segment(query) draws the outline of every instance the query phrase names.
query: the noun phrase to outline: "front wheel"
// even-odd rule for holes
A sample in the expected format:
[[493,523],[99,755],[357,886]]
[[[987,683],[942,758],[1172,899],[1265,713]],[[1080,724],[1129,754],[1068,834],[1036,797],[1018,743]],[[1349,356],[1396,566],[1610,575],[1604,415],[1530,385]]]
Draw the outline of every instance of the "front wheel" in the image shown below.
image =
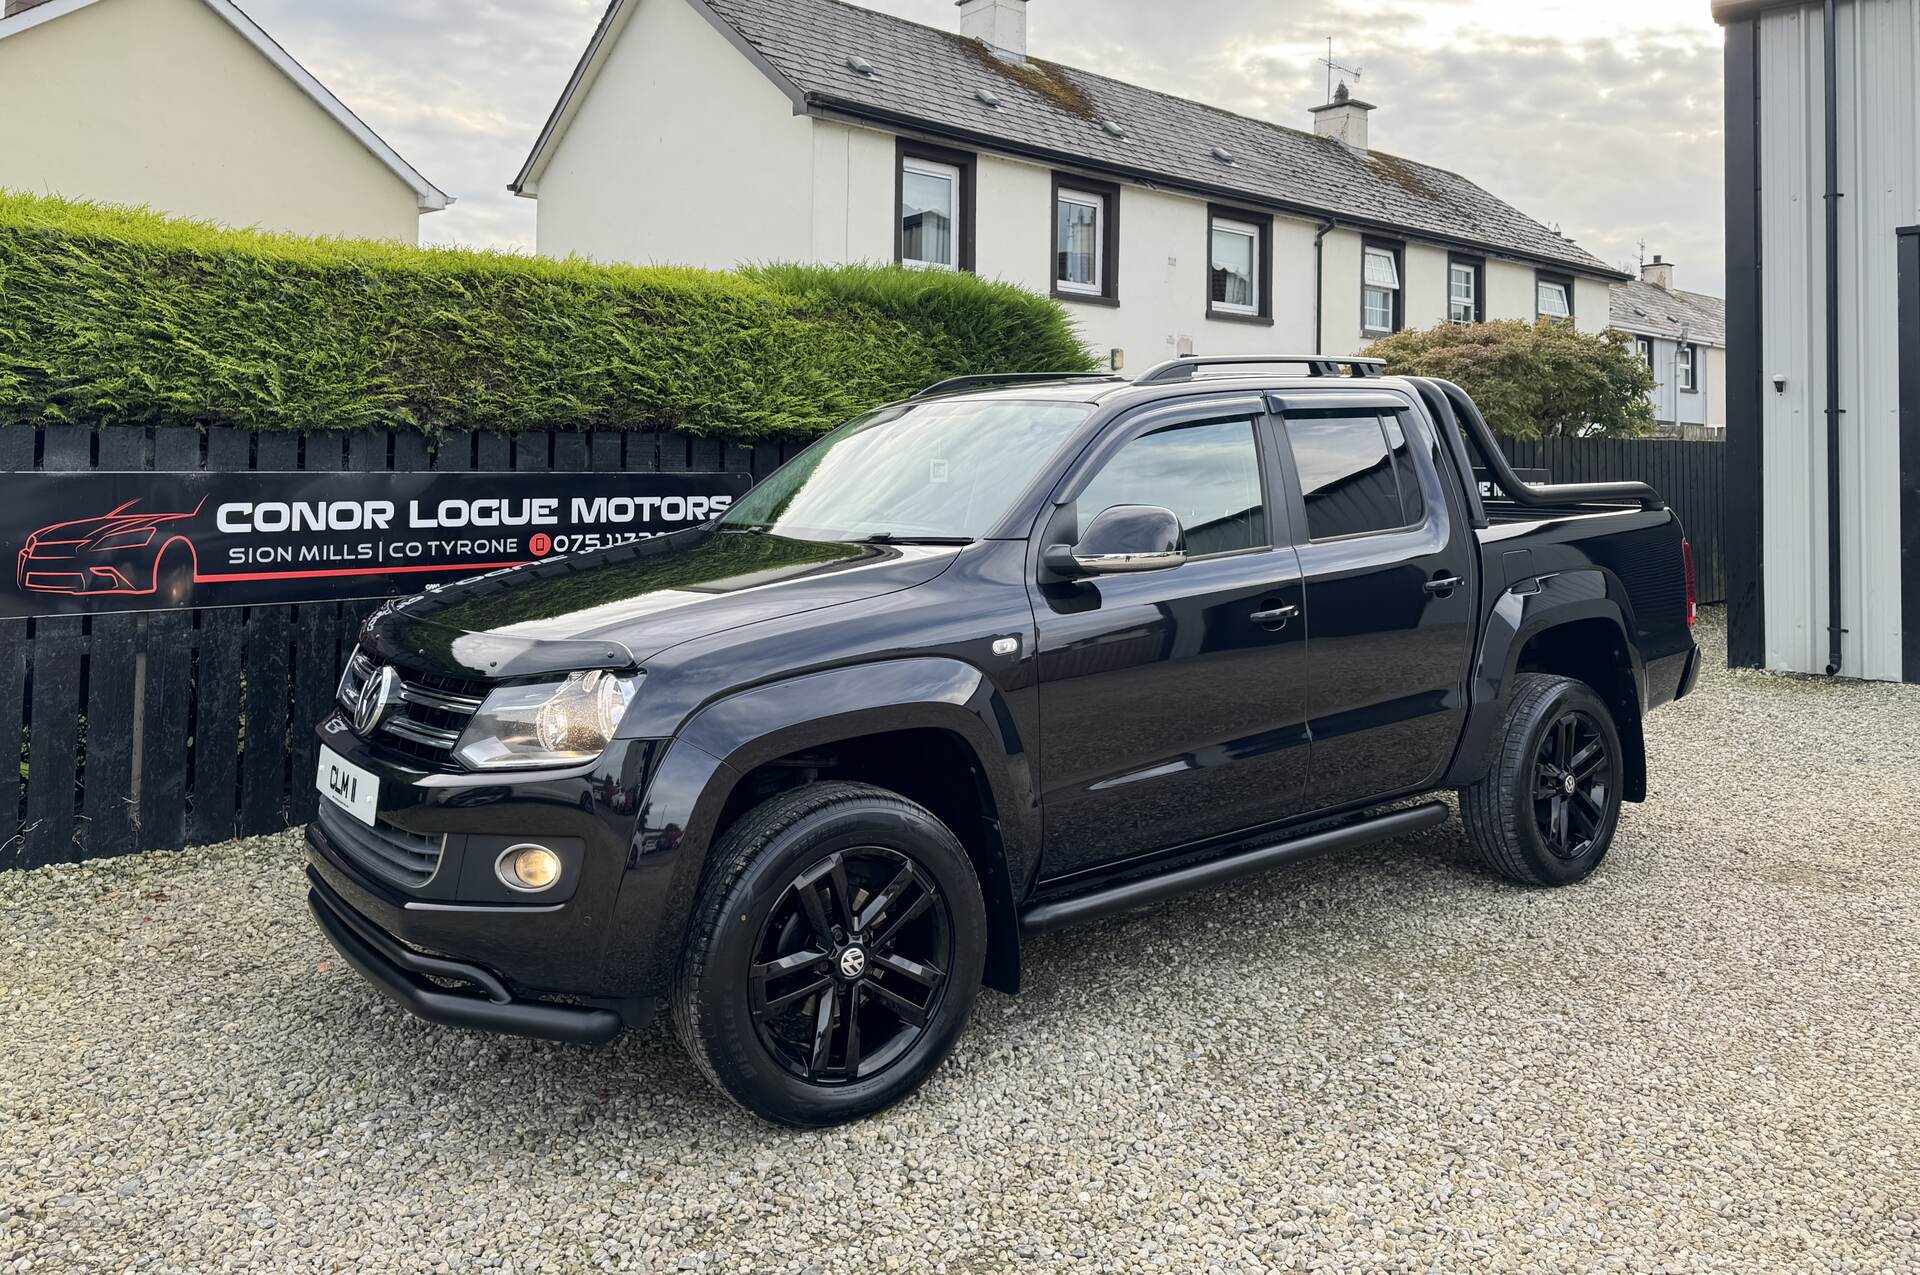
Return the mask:
[[984,969],[987,927],[980,885],[965,850],[947,827],[925,809],[885,790],[861,784],[825,782],[776,796],[742,817],[721,840],[695,907],[692,932],[678,967],[673,999],[675,1033],[709,1079],[742,1106],[773,1122],[799,1127],[823,1127],[858,1119],[894,1104],[914,1091],[948,1054],[970,1015]]
[[1486,775],[1461,792],[1461,810],[1470,842],[1482,864],[1518,883],[1560,887],[1586,879],[1605,858],[1617,826],[1624,782],[1623,752],[1611,713],[1591,688],[1570,678],[1527,673],[1517,678]]

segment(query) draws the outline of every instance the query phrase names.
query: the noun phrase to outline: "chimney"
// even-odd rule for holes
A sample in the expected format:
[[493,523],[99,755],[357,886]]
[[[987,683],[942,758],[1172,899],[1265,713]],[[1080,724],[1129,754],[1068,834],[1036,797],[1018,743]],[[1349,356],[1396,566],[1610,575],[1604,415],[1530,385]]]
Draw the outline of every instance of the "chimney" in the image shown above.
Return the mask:
[[1353,98],[1344,80],[1339,85],[1331,102],[1311,109],[1315,132],[1320,136],[1331,137],[1364,152],[1369,148],[1368,117],[1375,108],[1373,104]]
[[1023,62],[1026,56],[1027,36],[1027,0],[957,0],[961,13],[961,35],[985,43],[996,55],[1010,62]]
[[0,13],[0,18],[11,18],[50,1],[48,0],[5,0],[4,11]]
[[1668,291],[1672,290],[1674,285],[1673,264],[1664,261],[1661,255],[1656,254],[1651,261],[1642,265],[1642,277],[1643,281]]

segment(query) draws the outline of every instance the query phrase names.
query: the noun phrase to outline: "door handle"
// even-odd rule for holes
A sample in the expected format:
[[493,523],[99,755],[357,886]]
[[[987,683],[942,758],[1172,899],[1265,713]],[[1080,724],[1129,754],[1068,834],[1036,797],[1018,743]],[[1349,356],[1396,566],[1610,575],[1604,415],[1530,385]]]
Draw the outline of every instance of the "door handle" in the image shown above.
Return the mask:
[[1465,582],[1462,578],[1455,576],[1448,576],[1430,581],[1424,586],[1425,592],[1431,595],[1447,595],[1463,587]]
[[1269,626],[1283,626],[1299,613],[1298,605],[1287,605],[1252,613],[1250,619],[1256,623]]

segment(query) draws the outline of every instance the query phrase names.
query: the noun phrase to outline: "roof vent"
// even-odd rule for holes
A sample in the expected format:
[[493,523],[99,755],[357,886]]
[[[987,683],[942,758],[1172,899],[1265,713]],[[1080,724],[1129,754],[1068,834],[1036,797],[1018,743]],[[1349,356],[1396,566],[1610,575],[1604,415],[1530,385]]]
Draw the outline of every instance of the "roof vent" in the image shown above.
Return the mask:
[[1109,119],[1102,122],[1101,126],[1106,133],[1116,138],[1127,138],[1127,132],[1124,126],[1113,120]]
[[857,55],[846,58],[846,66],[856,74],[865,77],[872,77],[875,73],[875,67],[866,59]]
[[976,89],[974,96],[979,103],[991,109],[998,109],[1001,104],[1001,99],[987,88]]
[[1233,153],[1224,147],[1216,145],[1211,150],[1212,156],[1220,162],[1230,165],[1237,163]]

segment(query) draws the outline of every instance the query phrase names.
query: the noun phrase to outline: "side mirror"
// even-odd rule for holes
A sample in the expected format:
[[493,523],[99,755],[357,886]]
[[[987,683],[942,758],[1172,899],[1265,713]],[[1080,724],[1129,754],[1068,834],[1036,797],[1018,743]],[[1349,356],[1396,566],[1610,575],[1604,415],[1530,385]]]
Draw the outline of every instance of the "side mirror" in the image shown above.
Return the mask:
[[1107,509],[1092,521],[1076,546],[1052,545],[1045,550],[1045,566],[1058,574],[1069,577],[1167,570],[1186,562],[1186,546],[1180,520],[1171,510],[1154,506],[1122,505]]

